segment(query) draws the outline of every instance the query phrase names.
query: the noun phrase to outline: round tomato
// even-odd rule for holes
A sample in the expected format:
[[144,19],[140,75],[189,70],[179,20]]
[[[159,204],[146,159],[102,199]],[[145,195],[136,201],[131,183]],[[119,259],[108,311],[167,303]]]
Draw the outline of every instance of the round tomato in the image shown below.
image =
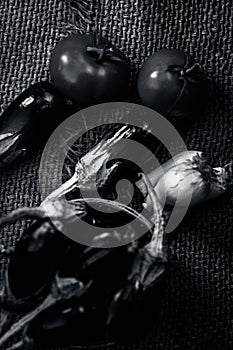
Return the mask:
[[203,77],[200,72],[199,65],[195,63],[194,59],[182,51],[175,49],[163,49],[150,56],[149,58],[143,65],[139,73],[137,82],[138,92],[141,99],[142,103],[164,115],[169,119],[178,119],[193,115],[200,103],[201,94],[200,93],[202,85]]
[[130,78],[130,66],[129,62],[123,53],[102,37],[99,37],[95,34],[84,35],[76,34],[65,38],[59,42],[51,54],[50,67],[51,78],[58,90],[62,93],[76,105],[83,107],[105,102],[118,101],[125,99],[128,89]]

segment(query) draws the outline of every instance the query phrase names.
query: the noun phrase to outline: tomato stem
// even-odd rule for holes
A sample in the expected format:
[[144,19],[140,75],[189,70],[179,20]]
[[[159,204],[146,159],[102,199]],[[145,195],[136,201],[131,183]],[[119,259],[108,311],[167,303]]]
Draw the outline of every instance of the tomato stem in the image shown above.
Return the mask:
[[194,63],[191,67],[182,69],[181,72],[182,73],[184,73],[186,75],[192,72],[197,68],[199,68],[199,64],[198,63]]
[[199,80],[207,80],[207,78],[197,70],[198,68],[199,70],[200,66],[198,63],[194,63],[191,67],[176,65],[172,65],[168,67],[167,71],[174,73],[179,73],[180,75],[180,79],[185,79],[189,81],[194,83]]
[[118,62],[123,62],[123,60],[122,59],[118,57],[113,55],[114,50],[113,49],[110,45],[110,47],[106,44],[102,47],[100,47],[99,37],[96,31],[96,29],[93,34],[93,37],[92,46],[88,46],[86,50],[87,53],[89,53],[93,54],[96,58],[97,62],[103,62],[104,60],[108,60]]
[[103,62],[104,60],[108,60],[118,62],[123,62],[123,60],[122,59],[118,57],[113,55],[114,50],[113,49],[110,45],[110,47],[106,44],[105,43],[104,47],[100,47],[99,38],[96,32],[96,30],[93,35],[93,41],[92,46],[88,46],[86,50],[87,53],[93,54],[96,58],[97,62]]
[[89,53],[94,54],[92,55],[96,56],[97,62],[103,62],[104,60],[108,60],[118,62],[123,62],[123,60],[118,57],[113,55],[113,48],[111,47],[107,47],[107,45],[106,44],[103,48],[93,47],[87,47],[86,51]]
[[93,53],[95,55],[98,62],[102,62],[105,57],[112,54],[113,50],[111,47],[109,49],[105,44],[104,47],[99,47],[100,45],[99,41],[99,37],[96,30],[95,30],[93,34],[93,42],[91,47],[87,47],[86,51],[89,53]]
[[107,56],[112,53],[112,48],[107,48],[105,45],[103,48],[93,47],[87,47],[86,51],[89,53],[93,53],[96,57],[97,61],[99,62],[103,61],[103,59]]
[[173,72],[181,73],[179,74],[183,77],[184,77],[188,75],[194,71],[195,69],[199,67],[199,64],[198,63],[194,63],[191,67],[187,68],[179,65],[172,65],[168,67],[168,71]]

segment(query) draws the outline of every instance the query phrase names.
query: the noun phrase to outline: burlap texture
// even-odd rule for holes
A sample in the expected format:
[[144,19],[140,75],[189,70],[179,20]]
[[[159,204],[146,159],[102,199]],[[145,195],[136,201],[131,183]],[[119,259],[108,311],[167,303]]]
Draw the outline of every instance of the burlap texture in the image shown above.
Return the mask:
[[[50,52],[62,35],[66,35],[72,30],[84,32],[95,28],[125,52],[132,62],[134,76],[143,62],[150,54],[163,47],[172,47],[182,49],[193,55],[200,64],[211,82],[209,89],[209,101],[201,116],[183,135],[189,149],[204,150],[216,166],[232,159],[233,115],[233,30],[233,0],[172,0],[111,0],[77,1],[74,10],[63,0],[1,0],[0,7],[1,26],[0,31],[0,91],[1,101],[0,105],[1,111],[25,88],[34,82],[49,78],[48,65]],[[168,251],[170,266],[163,302],[163,311],[158,324],[150,335],[139,344],[128,346],[110,346],[111,350],[122,349],[168,350],[233,349],[232,316],[231,318],[233,262],[232,257],[232,218],[233,212],[231,195],[220,199],[191,210],[177,231],[168,238]],[[5,170],[0,169],[0,188],[1,212],[6,213],[17,207],[39,205],[40,199],[38,187],[38,166],[41,155],[34,153],[16,166]],[[1,242],[12,247],[26,224],[19,223],[1,229]],[[7,259],[1,258],[1,277]]]

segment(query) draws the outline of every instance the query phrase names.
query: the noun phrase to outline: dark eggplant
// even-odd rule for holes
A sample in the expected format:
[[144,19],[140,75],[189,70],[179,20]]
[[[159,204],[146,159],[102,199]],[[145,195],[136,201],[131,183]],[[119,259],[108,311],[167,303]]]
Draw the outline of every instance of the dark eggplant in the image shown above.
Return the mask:
[[132,253],[132,243],[131,245],[118,248],[106,249],[85,248],[83,253],[79,256],[74,251],[67,254],[68,261],[66,262],[68,270],[62,272],[63,275],[78,275],[85,284],[91,281],[90,288],[78,299],[74,299],[59,303],[40,312],[29,324],[26,330],[26,334],[36,347],[42,348],[50,346],[90,346],[118,341],[124,343],[129,343],[135,341],[136,337],[140,338],[144,333],[149,331],[152,326],[156,324],[161,306],[161,302],[164,286],[164,281],[166,263],[163,257],[154,258],[148,255],[146,248],[135,249]]
[[21,238],[17,243],[8,265],[5,275],[3,286],[1,293],[1,304],[6,309],[14,311],[24,311],[33,307],[40,302],[42,298],[46,295],[50,289],[50,283],[55,274],[68,247],[68,241],[53,225],[49,219],[35,221],[23,234]]
[[0,117],[0,166],[4,166],[9,164],[32,149],[36,145],[46,139],[56,127],[65,117],[65,107],[66,103],[64,99],[51,83],[42,81],[31,86],[22,92],[8,107],[2,114]]

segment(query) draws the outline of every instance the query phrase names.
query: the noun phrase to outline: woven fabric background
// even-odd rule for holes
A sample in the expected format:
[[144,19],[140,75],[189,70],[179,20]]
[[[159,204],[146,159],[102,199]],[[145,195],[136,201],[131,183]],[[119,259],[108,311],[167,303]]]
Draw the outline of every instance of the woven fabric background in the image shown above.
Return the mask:
[[[49,79],[48,66],[50,53],[56,42],[63,36],[74,30],[82,32],[91,31],[95,28],[125,52],[132,62],[134,76],[144,60],[152,53],[163,47],[170,47],[182,49],[193,55],[200,64],[211,82],[207,107],[203,108],[202,116],[186,131],[182,134],[189,149],[203,150],[212,159],[213,165],[217,166],[232,159],[233,117],[233,0],[225,0],[78,0],[72,9],[65,0],[0,0],[0,25],[0,105],[1,111],[25,88],[36,81]],[[233,218],[232,197],[228,196],[190,210],[185,219],[176,232],[168,237],[169,273],[162,303],[163,310],[158,325],[148,337],[142,339],[141,343],[129,346],[111,345],[108,350],[170,350],[233,349],[233,323],[231,315],[233,300],[233,237]],[[0,212],[6,213],[17,207],[37,205],[40,201],[38,186],[38,167],[41,153],[29,156],[17,166],[0,171]],[[27,223],[18,223],[1,229],[1,243],[13,246]],[[1,261],[1,279],[7,262],[2,256]]]

